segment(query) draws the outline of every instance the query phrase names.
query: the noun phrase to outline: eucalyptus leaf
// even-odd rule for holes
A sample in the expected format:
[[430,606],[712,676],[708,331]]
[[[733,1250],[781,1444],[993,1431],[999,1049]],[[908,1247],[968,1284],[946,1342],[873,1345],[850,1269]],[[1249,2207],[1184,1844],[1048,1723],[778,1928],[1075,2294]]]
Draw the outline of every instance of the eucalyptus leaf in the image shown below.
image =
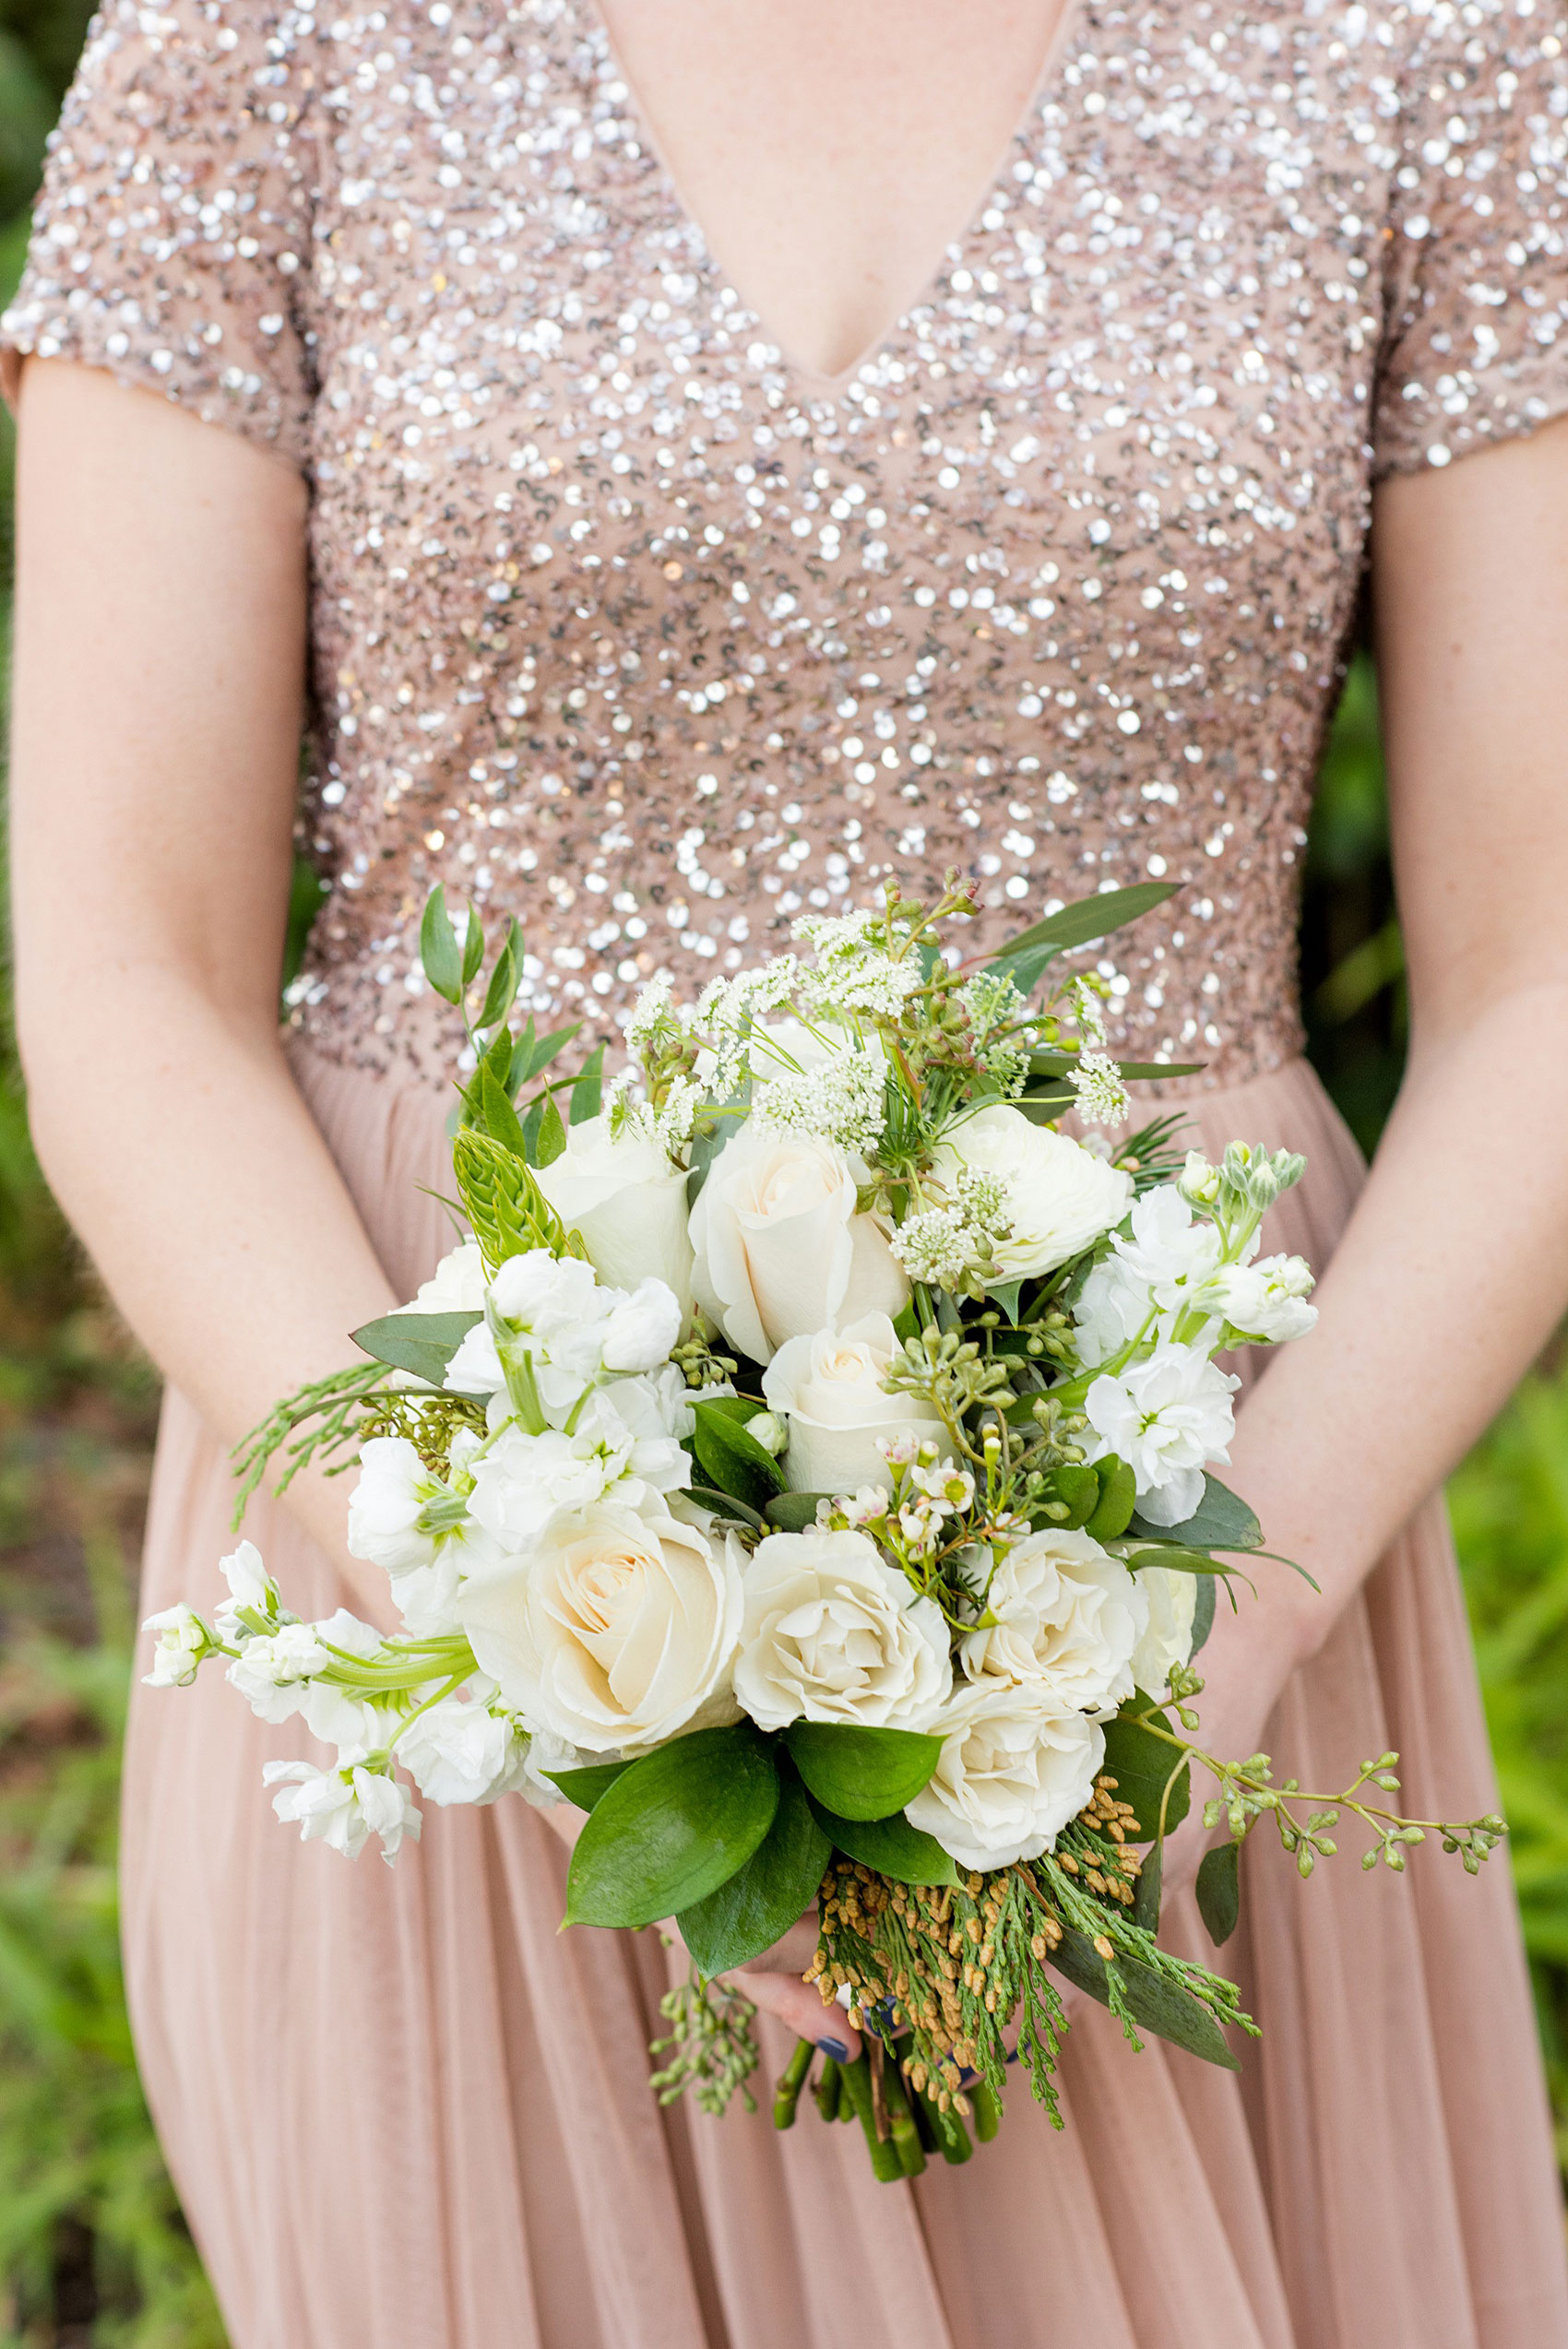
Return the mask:
[[585,1062],[571,1092],[569,1103],[569,1122],[574,1126],[589,1121],[600,1113],[602,1096],[602,1075],[605,1047],[602,1040]]
[[1170,1725],[1166,1714],[1151,1707],[1149,1699],[1136,1693],[1106,1727],[1103,1772],[1116,1780],[1118,1798],[1134,1807],[1136,1839],[1152,1842],[1161,1833],[1161,1800],[1165,1798],[1163,1828],[1168,1834],[1185,1818],[1190,1803],[1190,1767],[1175,1750],[1133,1716],[1145,1712],[1168,1730]]
[[778,1803],[769,1831],[748,1860],[706,1898],[678,1912],[676,1923],[699,1972],[709,1979],[754,1958],[787,1933],[814,1900],[831,1856],[831,1844],[797,1777],[787,1770],[780,1774]]
[[744,1425],[711,1402],[695,1402],[693,1406],[695,1426],[691,1444],[697,1462],[710,1483],[743,1502],[749,1509],[760,1513],[784,1486],[784,1475],[774,1456],[747,1433]]
[[819,1502],[833,1496],[813,1491],[787,1491],[776,1495],[767,1502],[764,1514],[770,1528],[785,1531],[802,1531],[815,1525]]
[[1123,889],[1108,891],[1064,906],[1008,941],[991,967],[1004,969],[1015,957],[1044,948],[1053,956],[1097,941],[1153,909],[1174,894],[1174,884],[1145,883]]
[[547,1097],[542,1109],[536,1145],[536,1157],[533,1162],[537,1167],[548,1167],[565,1151],[566,1144],[565,1129],[555,1097],[552,1095]]
[[1235,1929],[1240,1915],[1239,1844],[1231,1840],[1209,1849],[1199,1865],[1195,1888],[1197,1903],[1205,1927],[1216,1947],[1224,1945]]
[[1047,1480],[1046,1498],[1067,1510],[1066,1519],[1039,1518],[1041,1525],[1059,1524],[1070,1530],[1083,1527],[1092,1516],[1100,1501],[1100,1484],[1093,1465],[1069,1463],[1052,1471]]
[[[1241,2068],[1211,2012],[1197,1999],[1140,1960],[1120,1955],[1115,1962],[1123,1978],[1126,2005],[1139,2027],[1218,2067],[1237,2071]],[[1103,2004],[1110,2005],[1105,1963],[1087,1936],[1064,1927],[1061,1940],[1051,1952],[1050,1961],[1067,1979]]]
[[929,1781],[941,1753],[941,1738],[890,1728],[873,1728],[802,1720],[783,1732],[791,1758],[813,1796],[828,1809],[849,1821],[882,1821],[901,1810]]
[[1008,1323],[1016,1324],[1018,1312],[1021,1281],[1014,1280],[994,1285],[987,1292],[993,1303]]
[[591,1813],[601,1797],[632,1764],[623,1761],[559,1771],[545,1771],[540,1774],[557,1786],[569,1801]]
[[1120,1074],[1126,1082],[1155,1081],[1185,1076],[1203,1072],[1207,1063],[1186,1063],[1121,1061],[1116,1063]]
[[1194,1548],[1241,1551],[1258,1548],[1264,1538],[1259,1520],[1249,1506],[1211,1474],[1206,1472],[1204,1496],[1191,1517],[1174,1525],[1159,1525],[1134,1513],[1130,1522],[1131,1530],[1139,1535]]
[[1197,1582],[1190,1656],[1194,1656],[1206,1644],[1213,1627],[1217,1600],[1216,1578],[1211,1575]]
[[371,1358],[418,1376],[434,1388],[443,1386],[447,1367],[466,1335],[483,1319],[478,1311],[439,1313],[408,1312],[381,1317],[352,1332],[352,1341]]
[[434,991],[450,1004],[460,1004],[464,990],[462,958],[445,904],[444,887],[438,884],[426,901],[422,919],[420,941],[422,963],[427,979]]
[[647,1926],[704,1900],[749,1859],[769,1831],[779,1799],[779,1776],[767,1745],[750,1722],[683,1736],[634,1762],[602,1793],[578,1839],[571,1862],[565,1923],[616,1928]]
[[874,1821],[849,1820],[835,1813],[813,1797],[813,1809],[834,1846],[849,1857],[898,1882],[938,1887],[958,1882],[957,1866],[936,1840],[898,1814]]

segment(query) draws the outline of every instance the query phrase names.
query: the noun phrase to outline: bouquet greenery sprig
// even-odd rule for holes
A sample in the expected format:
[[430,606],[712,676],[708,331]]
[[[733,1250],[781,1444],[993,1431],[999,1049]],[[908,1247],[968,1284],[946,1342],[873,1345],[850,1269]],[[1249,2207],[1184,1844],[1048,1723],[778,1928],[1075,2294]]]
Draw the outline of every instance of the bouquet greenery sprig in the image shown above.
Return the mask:
[[[1107,893],[1047,915],[981,967],[961,956],[971,893],[955,882],[931,908],[889,888],[878,910],[797,921],[799,951],[717,979],[689,1006],[656,980],[627,1024],[628,1065],[606,1087],[602,1050],[562,1075],[571,1027],[542,1037],[513,1017],[524,960],[515,923],[490,969],[475,917],[458,936],[438,890],[423,917],[424,971],[466,1028],[452,1167],[465,1232],[409,1307],[354,1334],[364,1360],[287,1399],[240,1452],[241,1504],[270,1465],[280,1489],[309,1461],[356,1470],[350,1547],[387,1573],[404,1629],[388,1639],[347,1613],[301,1622],[247,1542],[222,1562],[232,1596],[209,1620],[183,1605],[156,1619],[155,1682],[184,1683],[211,1656],[265,1719],[303,1718],[336,1758],[267,1764],[278,1815],[351,1857],[374,1835],[388,1860],[422,1826],[418,1804],[569,1799],[588,1814],[570,1866],[568,1924],[633,1929],[674,1919],[695,1971],[671,1999],[658,2088],[719,2110],[756,2065],[748,2001],[725,1981],[816,1906],[814,1980],[866,2036],[864,2055],[817,2078],[819,2109],[861,2121],[878,2176],[898,2177],[994,2131],[1012,2052],[1053,2115],[1063,1980],[1202,2060],[1235,2066],[1229,2032],[1253,2030],[1232,1984],[1158,1940],[1162,1846],[1189,1809],[1194,1764],[1214,1784],[1198,1902],[1217,1943],[1237,1921],[1239,1845],[1266,1818],[1307,1874],[1348,1819],[1390,1868],[1430,1833],[1474,1869],[1503,1833],[1500,1821],[1411,1821],[1388,1806],[1396,1755],[1377,1756],[1336,1796],[1276,1785],[1266,1755],[1230,1762],[1200,1744],[1195,1655],[1263,1529],[1222,1481],[1236,1382],[1216,1357],[1303,1335],[1315,1319],[1303,1262],[1259,1253],[1262,1219],[1304,1162],[1238,1141],[1216,1163],[1173,1149],[1171,1115],[1132,1128],[1128,1084],[1192,1071],[1117,1062],[1106,1049],[1110,965],[1058,982],[1051,967],[1160,901],[1162,885]],[[778,2087],[775,2118],[791,2121],[814,2054],[803,2043]]]

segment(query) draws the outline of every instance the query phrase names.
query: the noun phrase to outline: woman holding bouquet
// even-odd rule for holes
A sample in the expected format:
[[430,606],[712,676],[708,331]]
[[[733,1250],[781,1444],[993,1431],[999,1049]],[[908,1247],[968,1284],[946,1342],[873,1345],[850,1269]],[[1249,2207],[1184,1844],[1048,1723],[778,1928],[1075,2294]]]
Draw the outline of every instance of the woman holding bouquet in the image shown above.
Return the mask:
[[[159,1607],[228,1545],[228,1444],[429,1273],[444,1246],[441,1006],[419,984],[418,910],[432,883],[525,924],[524,1009],[602,1034],[655,972],[695,986],[786,943],[792,918],[963,869],[980,887],[984,945],[1060,897],[1161,877],[1177,894],[1126,940],[1111,1040],[1145,1059],[1206,1065],[1172,1086],[1201,1144],[1241,1133],[1308,1156],[1269,1240],[1324,1263],[1320,1325],[1249,1397],[1230,1478],[1315,1580],[1221,1619],[1206,1656],[1205,1737],[1323,1783],[1396,1746],[1413,1809],[1487,1809],[1487,1746],[1437,1487],[1553,1327],[1568,1297],[1568,75],[1561,15],[1526,0],[1346,8],[1004,0],[978,30],[926,0],[742,13],[702,0],[442,0],[333,18],[276,0],[111,0],[67,104],[8,337],[22,416],[14,840],[19,1020],[42,1156],[113,1289],[171,1380],[148,1532],[146,1597]],[[1568,2336],[1561,2224],[1526,1983],[1505,1875],[1325,1873],[1292,1900],[1277,1855],[1252,1853],[1240,1977],[1265,2035],[1236,2080],[1081,2014],[1063,2058],[1064,2136],[1022,2096],[984,2164],[885,2190],[839,2132],[659,2111],[645,2084],[664,1952],[559,1926],[564,1853],[523,1804],[435,1816],[395,1875],[295,1852],[255,1788],[271,1736],[211,1689],[135,1714],[127,1759],[125,1922],[137,2048],[171,2165],[239,2349],[471,2349],[499,2338],[575,2349],[1008,2349],[1086,2338],[1120,2349],[1545,2349]],[[1371,1180],[1305,1065],[1293,990],[1294,887],[1314,765],[1369,558],[1413,1012],[1410,1073]],[[346,1548],[343,1489],[316,1477],[248,1521],[275,1573],[315,1608],[387,1605]],[[329,888],[280,1037],[275,994],[295,841]],[[781,1962],[748,1981],[776,2015],[848,2037]],[[1196,1831],[1167,1857],[1170,1928],[1196,1950]]]

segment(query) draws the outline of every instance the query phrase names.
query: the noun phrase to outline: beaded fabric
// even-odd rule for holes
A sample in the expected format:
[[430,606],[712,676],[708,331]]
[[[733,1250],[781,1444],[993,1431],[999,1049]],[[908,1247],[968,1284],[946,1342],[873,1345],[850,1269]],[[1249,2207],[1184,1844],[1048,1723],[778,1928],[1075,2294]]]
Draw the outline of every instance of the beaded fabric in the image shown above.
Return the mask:
[[990,942],[1071,894],[1161,877],[1180,895],[1122,943],[1113,1040],[1142,1057],[1205,1060],[1206,1085],[1239,1083],[1295,1052],[1294,907],[1311,785],[1357,595],[1373,481],[1526,430],[1568,406],[1568,89],[1562,16],[1538,0],[1192,0],[1174,7],[1076,0],[998,173],[918,302],[849,372],[829,381],[790,361],[719,272],[651,144],[591,0],[400,0],[340,17],[260,0],[112,0],[98,20],[53,147],[26,279],[2,329],[12,350],[80,358],[239,430],[303,469],[312,485],[314,747],[300,840],[329,885],[291,1016],[331,1058],[434,1074],[451,1043],[418,996],[417,913],[432,883],[525,923],[524,1008],[608,1032],[646,978],[668,971],[684,990],[781,946],[798,912],[870,901],[888,873],[928,889],[954,864],[977,878]]

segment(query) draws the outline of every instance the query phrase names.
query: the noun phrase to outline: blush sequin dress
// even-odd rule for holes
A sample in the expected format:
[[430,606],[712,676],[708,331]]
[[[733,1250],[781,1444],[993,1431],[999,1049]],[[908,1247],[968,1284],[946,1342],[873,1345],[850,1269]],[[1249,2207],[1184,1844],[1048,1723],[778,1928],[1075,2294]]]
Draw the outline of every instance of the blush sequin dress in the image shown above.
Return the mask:
[[[1020,130],[918,303],[843,377],[825,380],[782,352],[715,265],[650,142],[590,0],[110,0],[67,103],[7,344],[97,365],[249,437],[311,483],[313,743],[299,836],[330,886],[291,1008],[295,1070],[403,1294],[440,1252],[444,1031],[417,979],[417,914],[432,882],[526,925],[525,1009],[605,1030],[653,971],[689,986],[780,946],[796,912],[863,901],[889,872],[930,888],[952,864],[976,876],[993,937],[1069,895],[1160,876],[1178,895],[1123,943],[1116,1039],[1142,1056],[1207,1063],[1185,1091],[1197,1139],[1290,1144],[1311,1161],[1267,1238],[1324,1263],[1362,1178],[1355,1151],[1299,1055],[1293,919],[1310,788],[1358,590],[1374,480],[1456,460],[1568,409],[1568,33],[1547,0],[1073,0]],[[1019,2089],[998,2145],[890,2193],[848,2131],[659,2109],[644,2084],[665,1959],[656,1942],[558,1929],[564,1857],[522,1801],[442,1814],[392,1872],[301,1849],[270,1818],[259,1767],[289,1743],[207,1681],[177,1700],[137,1690],[126,1770],[125,1940],[141,2065],[176,2180],[239,2349],[1505,2349],[1568,2343],[1561,2224],[1527,1988],[1504,1861],[1473,1882],[1434,1859],[1398,1880],[1343,1859],[1302,1888],[1258,1838],[1232,1960],[1266,2035],[1232,2078],[1154,2045],[1134,2057],[1098,2010],[1071,2033],[1060,2137]],[[1414,1809],[1473,1814],[1495,1799],[1450,1545],[1436,1502],[1411,1524],[1282,1700],[1267,1742],[1310,1785],[1396,1746]],[[215,1594],[230,1501],[222,1448],[172,1394],[152,1497],[145,1601]],[[335,1604],[327,1564],[283,1515],[258,1505],[250,1528],[298,1607]],[[1171,1930],[1207,1949],[1188,1902]]]

